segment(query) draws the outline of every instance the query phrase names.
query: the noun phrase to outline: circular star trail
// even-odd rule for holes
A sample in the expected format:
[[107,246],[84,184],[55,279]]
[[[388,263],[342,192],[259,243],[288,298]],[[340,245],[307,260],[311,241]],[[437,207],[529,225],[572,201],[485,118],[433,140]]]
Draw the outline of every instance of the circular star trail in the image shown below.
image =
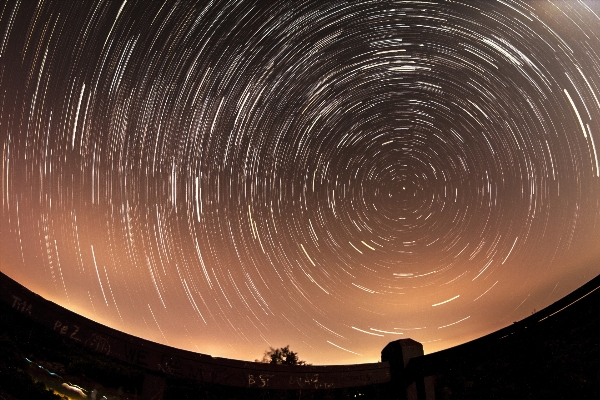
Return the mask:
[[253,360],[269,347],[289,346],[312,363],[357,363],[377,360],[387,341],[409,337],[424,343],[426,352],[448,347],[496,330],[546,306],[598,274],[600,257],[600,9],[598,1],[299,1],[125,2],[8,1],[0,10],[0,136],[2,148],[1,270],[53,301],[109,326],[158,342],[218,356]]

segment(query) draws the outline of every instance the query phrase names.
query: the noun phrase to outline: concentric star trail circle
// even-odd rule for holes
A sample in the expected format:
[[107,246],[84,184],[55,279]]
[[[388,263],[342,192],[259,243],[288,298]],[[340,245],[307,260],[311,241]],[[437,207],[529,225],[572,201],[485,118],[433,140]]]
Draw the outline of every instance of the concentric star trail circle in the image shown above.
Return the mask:
[[266,347],[289,345],[312,363],[356,363],[376,360],[382,347],[400,334],[422,342],[430,352],[486,334],[547,305],[598,274],[600,255],[600,124],[600,12],[597,1],[358,1],[354,2],[286,1],[126,2],[8,2],[0,11],[0,130],[2,141],[2,271],[58,303],[117,329],[167,344],[219,356],[247,359],[259,358]]

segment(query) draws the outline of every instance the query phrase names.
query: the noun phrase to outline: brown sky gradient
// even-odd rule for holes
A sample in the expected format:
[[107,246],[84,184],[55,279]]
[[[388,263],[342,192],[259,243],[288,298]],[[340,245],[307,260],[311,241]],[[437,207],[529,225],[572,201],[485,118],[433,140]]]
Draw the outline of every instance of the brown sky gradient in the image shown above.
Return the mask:
[[313,365],[374,362],[387,342],[410,336],[431,352],[468,341],[512,323],[556,301],[600,273],[600,52],[599,2],[446,2],[439,0],[416,7],[406,2],[276,2],[259,6],[246,1],[186,2],[176,5],[128,1],[121,3],[9,2],[0,13],[0,129],[2,192],[0,267],[3,272],[51,301],[112,327],[165,344],[222,357],[255,360],[268,348],[288,345]]

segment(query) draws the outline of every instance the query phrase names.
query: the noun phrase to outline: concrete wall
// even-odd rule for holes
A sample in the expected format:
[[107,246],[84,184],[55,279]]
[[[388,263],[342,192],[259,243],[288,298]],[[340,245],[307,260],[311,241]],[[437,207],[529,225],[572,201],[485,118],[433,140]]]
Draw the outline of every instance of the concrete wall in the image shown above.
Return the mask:
[[149,372],[196,380],[202,382],[238,387],[293,390],[298,389],[326,389],[355,387],[390,382],[390,367],[388,362],[351,365],[317,366],[283,366],[213,357],[209,355],[182,350],[145,340],[104,326],[63,308],[30,291],[0,272],[0,300],[48,329],[93,351],[142,368]]

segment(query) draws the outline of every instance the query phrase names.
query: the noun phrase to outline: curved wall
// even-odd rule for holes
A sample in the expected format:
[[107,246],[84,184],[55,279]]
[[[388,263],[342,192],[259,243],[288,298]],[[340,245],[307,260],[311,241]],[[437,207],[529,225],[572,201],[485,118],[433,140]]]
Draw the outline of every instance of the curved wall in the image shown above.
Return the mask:
[[0,272],[0,300],[49,329],[74,341],[91,350],[148,370],[209,383],[239,387],[281,389],[319,389],[353,387],[390,382],[390,367],[388,362],[351,365],[319,366],[289,366],[260,363],[213,357],[209,355],[182,350],[153,342],[121,332],[100,324],[68,310],[39,296]]

